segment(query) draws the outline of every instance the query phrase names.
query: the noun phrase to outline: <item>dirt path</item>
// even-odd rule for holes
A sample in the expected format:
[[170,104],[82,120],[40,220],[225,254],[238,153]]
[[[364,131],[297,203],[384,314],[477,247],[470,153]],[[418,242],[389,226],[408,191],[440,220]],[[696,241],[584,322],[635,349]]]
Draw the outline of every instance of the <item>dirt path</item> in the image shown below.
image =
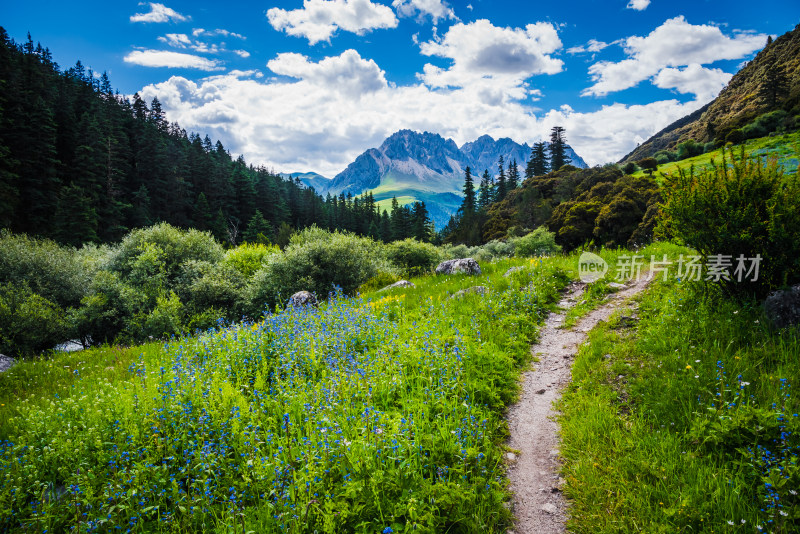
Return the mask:
[[510,435],[508,447],[520,451],[519,455],[511,453],[507,456],[511,464],[508,475],[514,495],[513,504],[515,523],[512,532],[517,534],[564,533],[567,505],[560,490],[559,472],[560,466],[558,428],[552,403],[560,398],[562,389],[571,380],[571,365],[579,347],[585,340],[588,332],[601,320],[606,320],[628,300],[643,290],[648,283],[644,274],[640,280],[629,282],[604,303],[584,317],[571,329],[561,329],[567,310],[576,304],[583,293],[584,283],[571,284],[559,305],[565,311],[550,315],[540,333],[540,342],[532,347],[532,353],[540,359],[534,366],[534,370],[524,373],[522,394],[519,402],[511,408],[508,415]]

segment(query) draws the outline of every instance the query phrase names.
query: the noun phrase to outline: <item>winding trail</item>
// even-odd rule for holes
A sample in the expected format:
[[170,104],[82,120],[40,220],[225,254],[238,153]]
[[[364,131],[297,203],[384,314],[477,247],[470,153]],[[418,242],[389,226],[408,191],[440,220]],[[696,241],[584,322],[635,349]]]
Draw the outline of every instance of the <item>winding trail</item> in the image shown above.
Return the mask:
[[567,312],[580,299],[586,285],[582,283],[572,283],[558,305],[563,311],[549,315],[540,333],[540,341],[530,349],[539,360],[534,369],[523,373],[523,389],[519,402],[510,408],[508,416],[510,435],[508,447],[519,451],[519,455],[508,452],[510,488],[514,494],[512,511],[515,517],[513,529],[508,533],[523,534],[545,534],[566,532],[567,504],[561,492],[558,426],[553,403],[560,398],[562,390],[571,381],[571,366],[579,347],[586,339],[588,332],[602,320],[608,320],[611,315],[648,286],[647,273],[643,273],[639,280],[630,281],[601,305],[582,318],[570,329],[561,328]]

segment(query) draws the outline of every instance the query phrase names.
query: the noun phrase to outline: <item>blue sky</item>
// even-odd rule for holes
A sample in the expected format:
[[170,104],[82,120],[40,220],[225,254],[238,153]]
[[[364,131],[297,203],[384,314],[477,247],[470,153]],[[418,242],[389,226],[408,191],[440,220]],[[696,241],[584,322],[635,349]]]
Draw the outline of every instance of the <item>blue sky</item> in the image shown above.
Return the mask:
[[88,67],[109,73],[113,85],[126,95],[138,92],[148,99],[158,96],[170,120],[176,120],[186,129],[219,138],[233,154],[243,153],[249,162],[266,165],[280,171],[316,171],[332,177],[359,154],[402,127],[437,132],[462,144],[485,133],[529,143],[543,138],[554,124],[565,125],[569,142],[591,165],[616,160],[661,128],[710,101],[739,67],[762,48],[767,35],[782,35],[800,22],[800,1],[709,1],[621,0],[538,2],[511,0],[267,0],[260,2],[203,3],[165,0],[161,2],[6,3],[0,22],[14,39],[22,42],[29,30],[35,40],[50,48],[57,62],[65,69],[79,59]]

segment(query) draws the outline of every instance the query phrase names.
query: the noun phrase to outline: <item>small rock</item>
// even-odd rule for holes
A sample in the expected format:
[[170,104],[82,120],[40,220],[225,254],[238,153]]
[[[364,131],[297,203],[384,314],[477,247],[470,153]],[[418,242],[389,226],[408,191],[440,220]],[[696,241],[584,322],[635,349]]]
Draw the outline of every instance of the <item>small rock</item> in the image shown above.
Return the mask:
[[288,305],[295,308],[300,308],[308,306],[317,306],[317,300],[315,296],[311,293],[307,291],[300,291],[291,296],[289,300]]
[[514,273],[514,272],[518,272],[524,269],[524,267],[520,266],[516,266],[518,267],[512,267],[505,272],[504,277],[507,277]]
[[448,260],[440,263],[435,270],[436,274],[443,274],[447,275],[454,274],[481,275],[481,270],[477,262],[471,258],[464,258],[462,259]]
[[541,510],[548,514],[555,515],[558,511],[557,507],[554,505],[550,503],[545,503],[541,508]]
[[515,453],[511,452],[508,452],[506,455],[507,460],[512,462],[516,461],[517,457]]
[[546,389],[541,389],[535,392],[535,393],[539,395],[541,395],[545,393],[546,391]]
[[7,371],[9,369],[15,365],[16,361],[14,358],[0,354],[0,373]]
[[767,317],[778,328],[782,328],[797,324],[800,324],[800,285],[796,285],[789,289],[781,291],[772,292],[767,298],[764,303],[764,310]]
[[396,288],[412,288],[416,287],[415,284],[405,280],[400,280],[400,281],[385,287],[378,291],[380,292]]
[[488,292],[488,288],[484,286],[474,286],[469,288],[460,290],[451,296],[450,298],[461,298],[468,295],[473,294],[484,296]]
[[616,289],[621,289],[626,287],[624,286],[626,285],[615,282],[612,282],[607,285],[610,287]]
[[606,354],[602,357],[607,360],[612,358],[612,355],[610,354]]

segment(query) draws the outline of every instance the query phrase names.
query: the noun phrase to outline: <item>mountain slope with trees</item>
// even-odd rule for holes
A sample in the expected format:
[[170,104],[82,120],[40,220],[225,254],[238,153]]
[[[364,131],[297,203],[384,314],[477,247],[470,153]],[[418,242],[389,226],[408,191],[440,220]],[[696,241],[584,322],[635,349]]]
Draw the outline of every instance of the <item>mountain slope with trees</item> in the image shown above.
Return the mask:
[[[741,142],[748,132],[741,132],[762,115],[776,113],[768,122],[775,122],[770,131],[788,127],[796,127],[800,113],[800,24],[795,29],[775,39],[769,38],[765,47],[735,75],[715,100],[697,111],[672,124],[649,139],[623,158],[622,162],[636,162],[665,150],[676,150],[681,143],[693,141],[701,146],[707,143],[719,146],[729,141],[735,143]],[[748,137],[760,137],[769,133],[769,131],[757,131]],[[757,129],[765,129],[763,124]]]
[[244,240],[285,244],[294,230],[316,225],[324,228],[345,230],[387,241],[412,237],[411,233],[395,233],[415,226],[430,227],[430,220],[409,222],[413,217],[428,216],[422,205],[381,215],[370,194],[357,198],[347,195],[321,197],[297,178],[283,178],[270,169],[248,165],[241,156],[234,159],[220,142],[185,131],[177,123],[168,123],[156,98],[149,105],[136,94],[131,100],[113,91],[109,78],[86,70],[80,62],[63,72],[53,60],[50,51],[29,39],[20,46],[0,27],[0,228],[45,237],[70,245],[117,242],[131,230],[159,222],[211,232],[217,239],[234,246]]

